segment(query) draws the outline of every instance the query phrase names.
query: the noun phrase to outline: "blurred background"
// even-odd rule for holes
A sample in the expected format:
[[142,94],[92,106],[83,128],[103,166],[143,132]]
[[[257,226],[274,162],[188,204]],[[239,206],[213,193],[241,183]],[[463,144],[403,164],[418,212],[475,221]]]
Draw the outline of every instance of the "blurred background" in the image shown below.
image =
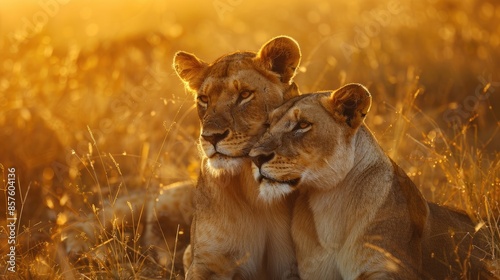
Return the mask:
[[[460,208],[475,217],[485,217],[497,210],[500,196],[499,156],[500,60],[500,4],[494,0],[350,1],[259,1],[239,0],[181,1],[159,0],[38,0],[1,0],[0,5],[0,160],[3,181],[2,190],[7,189],[7,168],[16,167],[18,228],[18,251],[25,265],[18,264],[25,275],[37,278],[60,277],[65,265],[40,257],[57,253],[61,228],[69,226],[67,220],[74,216],[92,215],[92,205],[104,206],[103,197],[121,197],[161,191],[162,187],[176,182],[196,180],[200,156],[195,145],[199,127],[192,96],[186,92],[171,66],[173,55],[178,50],[190,51],[206,62],[212,62],[221,55],[239,50],[257,51],[266,41],[277,35],[289,35],[299,42],[303,55],[301,65],[295,80],[303,92],[337,88],[346,83],[355,82],[365,84],[372,93],[374,101],[366,122],[388,154],[406,170],[428,200]],[[7,193],[0,203],[0,250],[5,258],[7,234],[4,211]],[[82,271],[70,258],[65,268]]]

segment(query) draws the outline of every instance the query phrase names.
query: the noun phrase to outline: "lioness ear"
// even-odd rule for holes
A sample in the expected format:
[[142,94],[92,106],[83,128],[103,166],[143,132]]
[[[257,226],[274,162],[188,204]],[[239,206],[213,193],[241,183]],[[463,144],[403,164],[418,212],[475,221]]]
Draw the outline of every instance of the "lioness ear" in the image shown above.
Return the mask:
[[289,83],[295,74],[296,69],[300,63],[301,55],[300,49],[298,43],[292,38],[285,36],[280,36],[272,39],[262,46],[257,55],[257,59],[261,61],[264,67],[269,70],[279,74],[281,82],[285,83]]
[[180,78],[191,90],[196,91],[199,89],[203,80],[204,73],[208,66],[208,64],[199,59],[195,55],[180,51],[174,54],[173,67],[177,74]]
[[361,125],[371,106],[371,95],[367,89],[363,85],[357,84],[348,84],[333,92],[324,102],[324,106],[333,113],[334,117],[348,124],[351,128],[355,129]]

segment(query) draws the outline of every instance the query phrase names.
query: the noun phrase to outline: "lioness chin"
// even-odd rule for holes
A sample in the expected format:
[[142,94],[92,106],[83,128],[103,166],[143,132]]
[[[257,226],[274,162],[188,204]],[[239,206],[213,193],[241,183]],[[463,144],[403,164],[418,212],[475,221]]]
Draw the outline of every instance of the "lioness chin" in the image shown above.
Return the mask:
[[296,249],[300,279],[487,279],[492,277],[481,260],[486,256],[487,248],[481,232],[475,232],[474,225],[467,215],[427,202],[407,175],[385,154],[363,122],[371,104],[371,95],[365,87],[357,84],[349,84],[333,92],[300,95],[271,112],[269,129],[251,150],[255,178],[260,181],[261,196],[270,201],[289,193],[295,188],[299,190],[292,221],[292,235]]
[[248,152],[265,130],[269,112],[287,100],[299,94],[296,86],[292,80],[301,57],[298,45],[293,39],[286,37],[278,37],[263,45],[258,53],[248,52],[238,52],[223,56],[209,65],[190,53],[178,52],[174,58],[174,69],[189,90],[195,93],[198,113],[201,123],[200,145],[204,153],[201,170],[195,193],[195,210],[191,231],[191,250],[185,254],[186,279],[297,279],[296,262],[290,231],[293,196],[268,204],[258,199],[258,184],[252,176],[251,161],[248,157]]

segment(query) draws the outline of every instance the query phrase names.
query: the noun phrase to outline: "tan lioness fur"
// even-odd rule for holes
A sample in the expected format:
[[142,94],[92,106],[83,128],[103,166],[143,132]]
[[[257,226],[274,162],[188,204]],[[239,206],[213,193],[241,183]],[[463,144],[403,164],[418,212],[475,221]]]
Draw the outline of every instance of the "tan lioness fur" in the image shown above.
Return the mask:
[[[174,57],[174,68],[179,76],[196,96],[198,113],[201,123],[200,145],[204,153],[201,172],[195,193],[195,211],[192,226],[191,245],[192,252],[186,251],[187,279],[297,279],[296,262],[290,230],[293,201],[291,197],[268,204],[258,199],[258,184],[253,177],[248,152],[266,129],[268,113],[286,100],[298,95],[298,90],[292,80],[301,57],[298,45],[293,39],[286,37],[277,37],[264,45],[258,53],[248,52],[238,52],[223,56],[211,64],[207,64],[191,54],[179,51]],[[188,257],[192,253],[192,261]]]
[[371,95],[365,87],[357,84],[350,84],[334,92],[307,94],[294,98],[272,112],[270,118],[270,128],[250,152],[253,158],[255,175],[261,183],[261,195],[267,200],[279,199],[297,187],[300,193],[294,210],[292,225],[292,234],[296,249],[300,279],[474,279],[491,277],[481,260],[486,249],[480,232],[475,232],[474,225],[466,215],[428,202],[422,196],[411,180],[384,152],[363,122],[371,104]]

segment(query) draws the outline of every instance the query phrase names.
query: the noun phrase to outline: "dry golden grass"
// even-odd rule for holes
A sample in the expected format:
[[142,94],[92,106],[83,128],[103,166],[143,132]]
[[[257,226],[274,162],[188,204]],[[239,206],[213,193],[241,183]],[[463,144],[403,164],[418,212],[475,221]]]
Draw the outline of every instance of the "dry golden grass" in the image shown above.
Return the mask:
[[[171,277],[170,268],[162,267],[151,258],[141,238],[143,227],[141,218],[134,216],[132,225],[121,220],[106,221],[99,209],[142,192],[155,195],[162,186],[196,178],[199,158],[195,143],[198,131],[198,123],[192,96],[186,93],[171,67],[173,53],[178,50],[189,51],[208,61],[235,50],[254,50],[273,36],[284,34],[294,37],[302,47],[303,58],[296,81],[303,92],[337,88],[348,81],[366,84],[375,99],[367,123],[388,153],[404,168],[429,200],[461,208],[491,232],[491,260],[498,272],[500,248],[499,210],[500,188],[499,120],[496,112],[500,109],[500,5],[495,1],[473,1],[430,0],[410,2],[361,0],[355,1],[227,1],[223,0],[178,2],[153,0],[101,1],[66,0],[28,1],[5,0],[0,3],[0,158],[5,189],[8,169],[15,166],[17,178],[17,275],[3,269],[8,252],[6,215],[0,215],[0,269],[8,278],[45,279],[139,279]],[[82,233],[84,248],[76,256],[67,251],[62,232],[76,228],[75,223],[87,219],[98,221],[92,229],[94,239]],[[176,236],[177,228],[162,229],[165,235]],[[6,198],[0,202],[0,209],[6,208]]]

